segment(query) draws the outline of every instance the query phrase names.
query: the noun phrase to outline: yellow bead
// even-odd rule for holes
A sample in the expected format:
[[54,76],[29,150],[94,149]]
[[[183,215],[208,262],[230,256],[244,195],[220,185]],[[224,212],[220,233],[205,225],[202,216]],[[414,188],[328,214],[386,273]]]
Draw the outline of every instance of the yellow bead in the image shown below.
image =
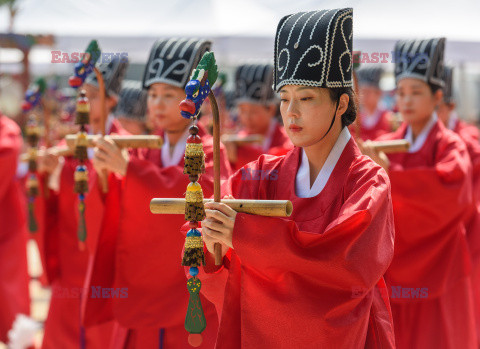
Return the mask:
[[191,191],[195,192],[200,191],[202,190],[201,185],[197,182],[193,182],[195,183],[189,183],[188,188],[187,186],[187,191]]

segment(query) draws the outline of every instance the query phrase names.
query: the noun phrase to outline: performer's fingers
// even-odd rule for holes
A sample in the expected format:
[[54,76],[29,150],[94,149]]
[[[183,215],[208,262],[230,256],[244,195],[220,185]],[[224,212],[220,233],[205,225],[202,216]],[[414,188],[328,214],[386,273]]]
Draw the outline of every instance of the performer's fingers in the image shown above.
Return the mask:
[[216,242],[218,242],[218,241],[210,237],[206,234],[204,234],[203,237],[203,239],[208,251],[211,253],[214,253],[215,249],[214,247]]
[[107,162],[108,156],[108,154],[106,152],[99,148],[95,148],[95,153],[94,158],[99,161],[106,162]]
[[209,202],[205,204],[205,208],[211,209],[215,209],[222,212],[223,213],[227,216],[231,217],[235,217],[236,215],[236,211],[231,208],[223,203],[211,202]]
[[114,142],[110,136],[106,136],[105,135],[104,140],[112,149],[118,148],[116,144]]
[[212,219],[208,218],[207,219],[203,221],[203,222],[207,224],[206,226],[211,229],[215,231],[217,231],[223,234],[228,234],[229,232],[228,226],[222,223]]
[[98,172],[103,170],[106,169],[106,162],[98,159],[94,157],[92,160],[92,162],[94,169]]
[[228,217],[223,213],[221,211],[209,209],[205,209],[205,213],[208,218],[213,218],[218,221],[223,223],[230,219],[229,217]]
[[223,234],[217,231],[213,230],[206,226],[203,226],[202,224],[202,232],[204,235],[204,239],[206,235],[208,241],[221,242],[223,242]]
[[96,146],[100,149],[110,154],[114,154],[115,152],[119,151],[117,146],[115,145],[111,139],[102,139],[102,138],[97,141],[96,142]]

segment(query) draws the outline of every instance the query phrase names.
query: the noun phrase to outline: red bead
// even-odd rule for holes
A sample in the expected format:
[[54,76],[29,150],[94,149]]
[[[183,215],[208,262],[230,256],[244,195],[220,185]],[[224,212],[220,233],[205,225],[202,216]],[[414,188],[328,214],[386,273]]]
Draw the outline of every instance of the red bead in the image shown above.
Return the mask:
[[69,85],[74,88],[78,87],[82,85],[82,79],[76,76],[73,76],[69,78]]
[[202,343],[203,339],[201,334],[189,334],[188,339],[189,344],[193,347],[199,347]]
[[189,227],[192,229],[196,229],[198,226],[198,222],[189,222]]
[[201,143],[201,138],[195,135],[190,135],[187,139],[187,143],[197,143],[195,144]]
[[32,106],[29,102],[25,101],[23,101],[21,107],[24,112],[28,111],[30,110]]

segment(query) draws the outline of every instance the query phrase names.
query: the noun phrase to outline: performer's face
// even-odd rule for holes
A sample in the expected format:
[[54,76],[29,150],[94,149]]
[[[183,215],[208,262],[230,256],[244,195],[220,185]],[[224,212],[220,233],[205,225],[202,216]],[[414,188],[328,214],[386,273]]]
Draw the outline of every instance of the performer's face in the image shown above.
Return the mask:
[[270,123],[272,119],[275,115],[276,108],[274,104],[269,105],[265,105],[252,103],[242,102],[237,105],[238,116],[240,122],[245,129],[247,133],[252,134],[260,134],[264,135],[267,133]]
[[155,130],[162,130],[172,132],[183,131],[190,122],[190,120],[182,117],[180,113],[179,104],[185,97],[185,93],[183,89],[163,83],[155,83],[150,86],[148,90],[147,106],[148,120]]
[[443,95],[440,89],[433,94],[428,84],[416,78],[404,78],[397,83],[396,102],[403,119],[408,125],[417,124],[421,124],[427,122],[430,118],[435,109],[439,104],[442,99]]
[[382,94],[381,90],[375,87],[366,85],[364,86],[360,86],[359,91],[359,101],[362,108],[362,109],[366,109],[367,113],[369,111],[374,111],[377,107],[380,100]]
[[[300,147],[308,147],[318,143],[327,132],[334,116],[336,107],[336,101],[332,101],[329,91],[324,88],[311,87],[295,85],[288,85],[281,88],[280,93],[281,102],[280,109],[286,132],[294,145]],[[341,130],[341,116],[347,110],[349,98],[347,94],[343,94],[340,99],[334,125],[329,133],[324,139],[326,141],[336,141]]]
[[144,122],[137,120],[125,117],[118,117],[118,120],[124,129],[128,132],[133,135],[141,135],[145,133],[146,131],[146,127]]

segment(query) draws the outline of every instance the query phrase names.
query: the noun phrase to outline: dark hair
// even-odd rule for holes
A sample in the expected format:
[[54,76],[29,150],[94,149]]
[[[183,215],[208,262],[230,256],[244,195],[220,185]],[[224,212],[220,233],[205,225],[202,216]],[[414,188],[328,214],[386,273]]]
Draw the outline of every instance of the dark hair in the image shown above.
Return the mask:
[[358,98],[356,94],[353,89],[354,88],[348,87],[341,87],[339,88],[328,88],[330,98],[332,102],[336,104],[338,102],[342,94],[347,94],[349,98],[349,101],[347,109],[341,118],[342,124],[342,128],[351,124],[355,121],[357,115],[358,107]]
[[432,95],[433,95],[439,90],[443,88],[439,87],[441,86],[435,85],[428,83],[428,85],[431,91]]

